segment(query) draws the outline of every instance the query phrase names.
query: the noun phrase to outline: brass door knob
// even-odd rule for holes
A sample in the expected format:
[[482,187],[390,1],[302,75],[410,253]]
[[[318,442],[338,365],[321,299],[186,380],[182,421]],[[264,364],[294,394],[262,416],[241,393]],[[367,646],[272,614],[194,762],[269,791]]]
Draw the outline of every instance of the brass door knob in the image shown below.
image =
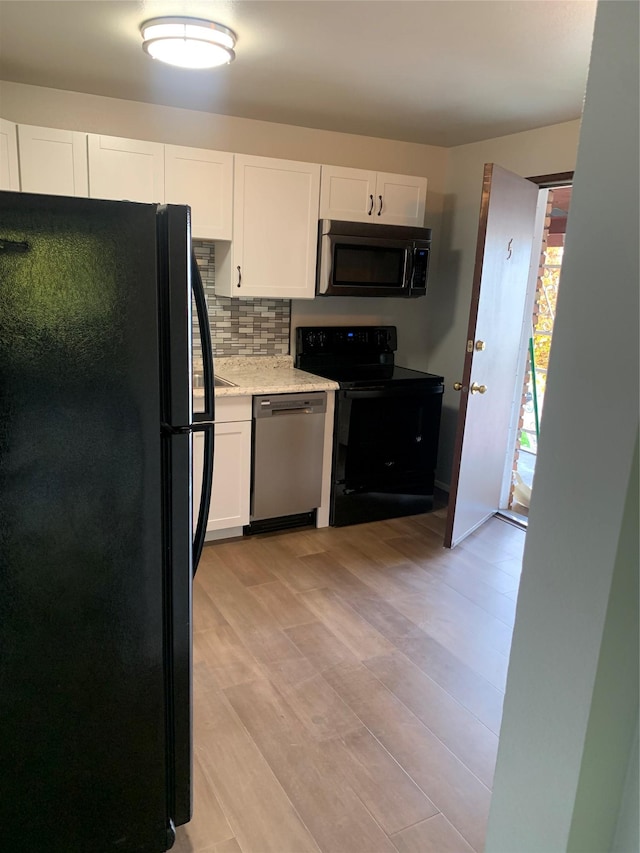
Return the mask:
[[474,382],[471,386],[470,390],[472,394],[478,393],[483,394],[487,391],[487,386],[483,384],[479,385]]
[[461,382],[455,382],[453,385],[453,389],[456,391],[461,391],[463,386]]

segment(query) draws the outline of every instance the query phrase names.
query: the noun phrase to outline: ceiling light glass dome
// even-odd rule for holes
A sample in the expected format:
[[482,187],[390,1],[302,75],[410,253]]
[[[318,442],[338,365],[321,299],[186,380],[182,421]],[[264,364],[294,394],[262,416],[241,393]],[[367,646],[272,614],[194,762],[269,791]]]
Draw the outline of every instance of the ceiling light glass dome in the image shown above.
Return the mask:
[[235,57],[234,47],[236,42],[235,33],[227,27],[208,20],[182,17],[163,17],[149,20],[143,23],[140,28],[143,39],[143,50],[154,59],[177,66],[194,69],[210,68],[230,63]]

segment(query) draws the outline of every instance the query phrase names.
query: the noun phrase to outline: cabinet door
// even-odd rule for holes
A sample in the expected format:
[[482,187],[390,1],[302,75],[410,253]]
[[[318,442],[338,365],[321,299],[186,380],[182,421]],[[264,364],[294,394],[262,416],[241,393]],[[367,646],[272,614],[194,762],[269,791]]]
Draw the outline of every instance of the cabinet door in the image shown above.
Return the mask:
[[[251,421],[215,424],[214,464],[212,496],[207,525],[207,532],[236,528],[249,523],[250,501]],[[193,441],[193,528],[195,532],[199,508],[199,499],[202,481],[202,469],[204,453],[204,434],[194,432]]]
[[18,125],[18,133],[22,192],[28,192],[72,196],[88,196],[87,142],[85,133],[25,125]]
[[234,223],[232,248],[227,257],[221,257],[220,276],[216,275],[216,292],[222,295],[241,297],[313,298],[315,294],[315,274],[320,175],[320,165],[241,155],[235,155],[234,180]]
[[90,197],[107,199],[124,200],[153,203],[162,203],[164,199],[164,148],[163,144],[94,134],[88,134],[89,192]]
[[233,154],[205,149],[165,145],[165,202],[175,204],[189,204],[192,211],[192,236],[199,239],[222,240],[232,240],[232,222]]
[[368,222],[373,221],[376,210],[376,172],[332,166],[322,166],[320,204],[320,213],[319,218],[352,221],[359,221]]
[[376,183],[375,198],[376,206],[373,221],[383,224],[392,224],[424,227],[427,179],[420,177],[378,173]]
[[0,118],[0,190],[20,191],[20,183],[18,167],[18,154],[16,128],[16,124]]

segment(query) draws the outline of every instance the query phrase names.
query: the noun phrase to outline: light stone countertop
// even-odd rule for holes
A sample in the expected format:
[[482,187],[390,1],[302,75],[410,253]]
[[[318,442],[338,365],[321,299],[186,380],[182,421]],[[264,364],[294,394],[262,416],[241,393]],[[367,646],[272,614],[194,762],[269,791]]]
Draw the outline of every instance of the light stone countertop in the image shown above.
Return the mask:
[[[216,398],[264,394],[291,393],[309,391],[325,391],[338,390],[338,383],[293,367],[293,358],[289,356],[248,356],[246,357],[222,357],[214,359],[214,372],[216,376],[234,384],[230,386],[219,386],[214,389]],[[195,399],[205,395],[202,388],[193,390]]]

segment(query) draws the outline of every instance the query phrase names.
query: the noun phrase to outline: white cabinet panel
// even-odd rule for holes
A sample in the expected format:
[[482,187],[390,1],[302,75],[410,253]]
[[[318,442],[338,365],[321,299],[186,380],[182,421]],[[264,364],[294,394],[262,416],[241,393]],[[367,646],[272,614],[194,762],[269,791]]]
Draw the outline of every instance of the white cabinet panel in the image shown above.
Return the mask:
[[322,166],[320,218],[387,224],[409,225],[422,227],[424,223],[427,183],[426,178],[331,166]]
[[20,159],[21,185],[22,191],[47,194],[88,197],[87,137],[85,133],[25,125],[19,125],[18,132]]
[[250,500],[251,422],[229,422],[215,425],[215,441],[213,487],[211,505],[207,530],[219,530],[249,524]]
[[424,227],[427,179],[414,176],[407,176],[384,173],[378,173],[376,184],[376,207],[373,219],[381,223],[418,226]]
[[315,271],[320,178],[320,166],[316,164],[240,155],[235,155],[234,176],[234,215],[233,242],[229,245],[216,247],[216,294],[239,297],[312,298],[315,294]]
[[323,166],[321,179],[320,218],[354,221],[368,221],[375,209],[376,172],[367,171],[356,169]]
[[[226,407],[226,399],[216,402],[216,415],[214,449],[214,466],[211,504],[207,524],[207,533],[238,528],[249,523],[250,504],[251,448],[251,397],[243,398],[228,398],[234,401]],[[193,526],[194,532],[197,522],[202,482],[202,470],[204,454],[204,434],[196,431],[193,436]],[[249,419],[240,421],[225,421],[233,414]]]
[[165,145],[165,202],[173,204],[190,204],[192,212],[192,236],[199,239],[232,240],[233,182],[233,154],[204,149]]
[[15,124],[4,119],[0,119],[0,189],[18,191],[20,190],[20,182],[18,166],[18,152],[16,128]]
[[90,197],[97,198],[159,203],[164,202],[164,144],[93,134],[88,134],[89,190]]

